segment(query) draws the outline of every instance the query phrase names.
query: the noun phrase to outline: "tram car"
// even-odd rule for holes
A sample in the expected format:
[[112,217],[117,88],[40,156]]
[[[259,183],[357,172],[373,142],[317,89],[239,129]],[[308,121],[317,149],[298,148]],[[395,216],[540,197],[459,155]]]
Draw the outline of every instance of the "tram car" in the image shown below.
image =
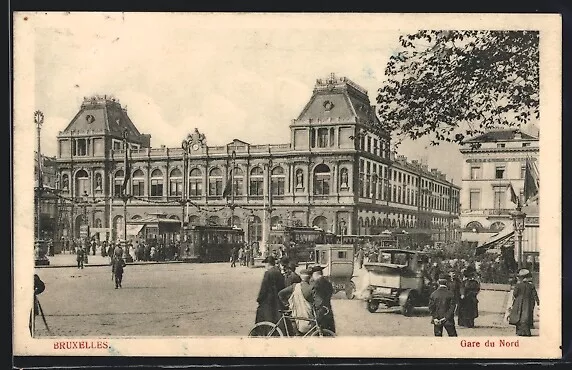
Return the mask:
[[281,256],[281,249],[289,259],[299,264],[313,263],[315,256],[315,247],[319,244],[333,243],[336,239],[336,235],[331,233],[326,232],[321,229],[316,227],[300,226],[287,226],[271,230],[268,237],[267,250],[270,255],[274,255]]
[[183,230],[182,240],[180,244],[179,259],[188,262],[228,262],[230,258],[232,249],[244,246],[244,233],[242,229],[234,227],[222,226],[195,225],[186,227]]

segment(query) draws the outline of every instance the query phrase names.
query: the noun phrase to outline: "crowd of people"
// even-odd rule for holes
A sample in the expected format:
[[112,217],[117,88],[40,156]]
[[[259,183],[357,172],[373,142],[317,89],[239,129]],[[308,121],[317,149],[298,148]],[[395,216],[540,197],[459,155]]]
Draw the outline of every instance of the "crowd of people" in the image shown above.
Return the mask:
[[[272,254],[264,259],[266,269],[257,299],[258,305],[256,313],[255,323],[265,322],[278,323],[281,317],[280,311],[290,309],[293,317],[315,319],[321,329],[326,329],[335,333],[335,322],[331,304],[331,298],[334,292],[332,284],[322,273],[323,267],[316,266],[296,272],[297,263],[285,256],[280,259],[277,266],[277,260]],[[293,335],[304,335],[312,326],[309,320],[298,319],[292,321],[286,321],[287,328],[281,328]]]

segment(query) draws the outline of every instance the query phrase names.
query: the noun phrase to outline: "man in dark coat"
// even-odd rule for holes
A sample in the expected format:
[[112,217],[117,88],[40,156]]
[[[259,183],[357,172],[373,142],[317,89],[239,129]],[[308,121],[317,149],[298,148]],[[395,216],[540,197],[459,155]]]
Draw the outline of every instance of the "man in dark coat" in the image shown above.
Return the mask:
[[432,323],[434,326],[434,335],[441,337],[443,334],[443,327],[446,330],[449,337],[457,336],[454,318],[455,306],[455,300],[452,292],[447,288],[448,280],[445,274],[438,279],[438,288],[430,295],[429,307],[432,317]]
[[331,304],[331,298],[334,293],[333,287],[330,281],[323,276],[323,267],[319,266],[315,266],[311,268],[313,281],[312,285],[313,297],[313,303],[317,318],[318,323],[322,329],[328,329],[335,333],[335,323],[334,316]]
[[123,258],[118,256],[114,259],[113,264],[113,270],[115,285],[115,289],[121,288],[122,286],[122,279],[125,265],[127,264]]
[[455,302],[457,309],[460,301],[462,283],[458,276],[456,271],[452,269],[449,273],[449,277],[448,286],[449,289],[453,294],[455,301]]
[[84,268],[84,264],[85,256],[84,257],[85,252],[82,247],[78,247],[76,250],[76,254],[77,268],[80,269],[80,268],[83,269]]
[[458,306],[458,324],[465,327],[472,328],[474,327],[474,321],[478,316],[478,301],[477,297],[480,291],[480,283],[475,278],[475,270],[469,268],[463,271],[464,279],[461,286],[460,294],[460,298]]
[[301,278],[295,271],[297,263],[293,261],[289,261],[286,266],[285,269],[285,286],[287,287],[292,285],[296,283],[300,283],[301,282]]
[[516,335],[521,336],[531,336],[531,329],[533,326],[535,304],[539,304],[539,298],[534,284],[528,280],[531,276],[530,271],[526,269],[521,269],[518,274],[518,282],[515,287],[513,293],[513,302],[509,318],[509,323],[516,326]]
[[257,300],[258,304],[255,321],[257,323],[264,321],[275,323],[280,319],[280,315],[279,310],[283,309],[283,306],[280,301],[278,296],[278,292],[285,288],[285,280],[278,267],[276,267],[276,260],[272,255],[265,258],[263,262],[266,263],[267,270],[264,274]]

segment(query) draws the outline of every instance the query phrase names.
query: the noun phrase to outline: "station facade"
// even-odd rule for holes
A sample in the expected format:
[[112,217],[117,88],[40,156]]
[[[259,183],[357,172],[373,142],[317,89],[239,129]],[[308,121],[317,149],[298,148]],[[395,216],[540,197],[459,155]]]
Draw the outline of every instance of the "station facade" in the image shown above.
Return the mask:
[[[195,224],[235,225],[247,230],[249,241],[260,240],[269,229],[287,225],[302,225],[315,226],[337,234],[377,234],[386,230],[427,233],[434,240],[446,241],[459,237],[459,200],[460,188],[446,179],[445,175],[420,163],[392,153],[390,145],[390,134],[379,120],[365,90],[347,78],[333,76],[317,81],[311,97],[299,116],[290,123],[290,141],[283,144],[252,144],[236,139],[223,146],[208,146],[198,130],[189,134],[189,148],[151,147],[150,135],[140,133],[116,98],[101,95],[85,98],[77,114],[58,136],[58,189],[62,197],[70,200],[63,209],[64,215],[61,219],[62,236],[80,237],[81,225],[89,225],[92,230],[106,233],[109,238],[123,238],[124,211],[121,196],[125,173],[125,158],[124,137],[128,147],[127,220],[142,218],[154,214]],[[223,194],[232,176],[234,195]],[[234,163],[234,174],[229,175]]]

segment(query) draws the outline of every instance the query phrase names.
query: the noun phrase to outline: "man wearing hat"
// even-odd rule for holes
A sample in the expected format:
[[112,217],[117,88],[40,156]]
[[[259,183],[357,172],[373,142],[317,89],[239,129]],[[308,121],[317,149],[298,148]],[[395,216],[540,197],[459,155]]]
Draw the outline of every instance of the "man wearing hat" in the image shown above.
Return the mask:
[[330,330],[335,333],[335,322],[333,312],[331,305],[331,298],[334,293],[333,287],[330,281],[323,276],[323,267],[319,266],[315,266],[311,268],[313,284],[312,282],[313,302],[314,308],[317,316],[317,320],[321,328]]
[[285,263],[284,268],[285,286],[287,287],[293,285],[291,284],[299,283],[301,282],[301,278],[295,271],[297,265],[295,261],[291,261],[286,258],[286,265]]
[[[309,282],[312,273],[310,269],[304,269],[300,271],[300,281],[287,286],[278,293],[280,301],[292,311],[292,316],[297,317],[304,317],[309,319],[313,317],[312,307],[313,297],[312,287]],[[288,324],[289,333],[296,332],[300,334],[305,334],[312,326],[310,321],[302,320],[295,320],[295,327],[289,323]]]
[[460,294],[460,299],[458,303],[458,325],[463,327],[474,328],[474,321],[478,316],[478,301],[477,297],[480,291],[480,284],[475,277],[476,270],[470,266],[463,271],[464,278],[461,285]]
[[446,330],[449,337],[457,336],[454,319],[455,305],[456,307],[455,300],[453,293],[447,288],[448,280],[446,275],[440,275],[438,282],[438,288],[430,295],[429,307],[432,317],[432,323],[434,326],[434,335],[441,337],[443,334],[443,327]]
[[516,326],[516,335],[521,336],[531,336],[531,329],[533,326],[535,304],[539,304],[539,298],[535,286],[529,281],[532,275],[528,269],[521,269],[517,276],[518,282],[515,287],[513,293],[513,302],[511,310],[510,310],[509,323]]
[[277,323],[280,317],[279,310],[283,308],[283,307],[278,297],[278,292],[285,288],[285,280],[278,267],[276,267],[276,259],[272,256],[268,256],[264,260],[267,269],[264,274],[257,300],[258,304],[256,315],[255,323],[266,321]]

